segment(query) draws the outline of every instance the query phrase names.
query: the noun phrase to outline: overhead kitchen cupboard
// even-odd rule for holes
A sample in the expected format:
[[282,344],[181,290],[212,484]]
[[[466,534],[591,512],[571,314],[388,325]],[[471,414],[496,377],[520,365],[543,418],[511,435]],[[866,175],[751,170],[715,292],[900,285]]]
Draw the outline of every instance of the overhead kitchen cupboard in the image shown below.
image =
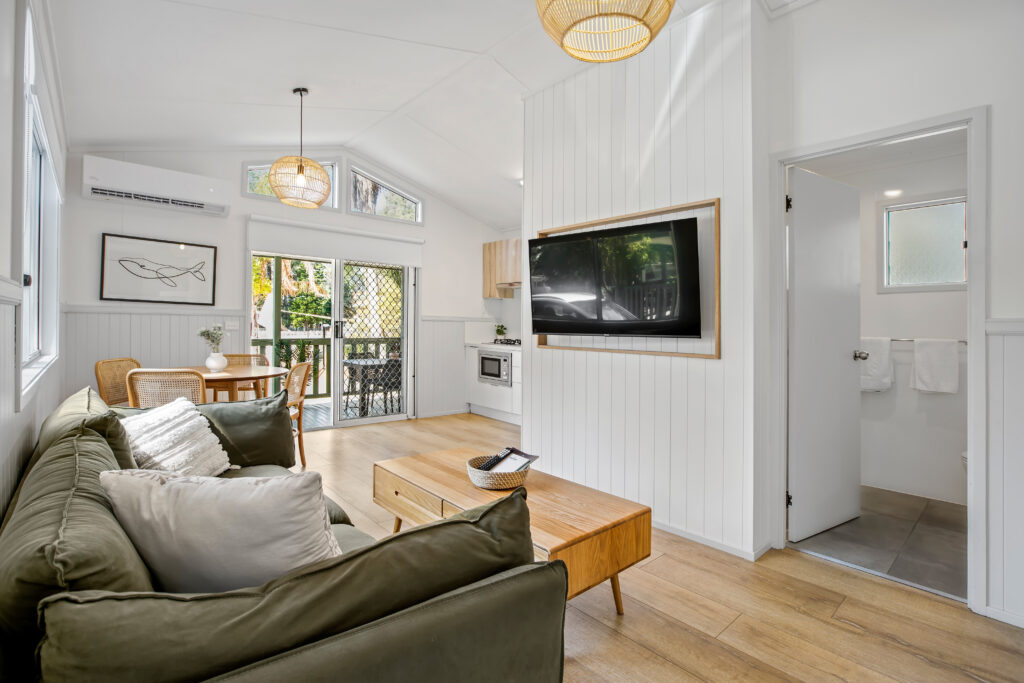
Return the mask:
[[519,238],[483,243],[483,295],[484,299],[506,298],[513,298],[515,289],[522,286],[522,265],[521,242]]

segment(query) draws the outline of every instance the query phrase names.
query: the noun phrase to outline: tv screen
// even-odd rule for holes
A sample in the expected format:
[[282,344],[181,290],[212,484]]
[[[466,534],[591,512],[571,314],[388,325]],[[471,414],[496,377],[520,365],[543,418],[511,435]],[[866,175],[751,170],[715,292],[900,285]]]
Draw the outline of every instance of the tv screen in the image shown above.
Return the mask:
[[697,218],[689,218],[643,225],[536,239],[529,241],[529,260],[533,334],[624,335],[683,337],[700,337],[701,331]]

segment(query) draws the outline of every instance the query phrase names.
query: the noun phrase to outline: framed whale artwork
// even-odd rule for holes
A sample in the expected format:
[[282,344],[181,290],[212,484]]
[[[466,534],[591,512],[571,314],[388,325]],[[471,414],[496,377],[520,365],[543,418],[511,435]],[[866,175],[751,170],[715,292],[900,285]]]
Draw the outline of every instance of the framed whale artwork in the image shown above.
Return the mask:
[[216,266],[217,247],[176,241],[102,233],[101,281],[100,300],[113,301],[148,302],[211,306],[215,304]]

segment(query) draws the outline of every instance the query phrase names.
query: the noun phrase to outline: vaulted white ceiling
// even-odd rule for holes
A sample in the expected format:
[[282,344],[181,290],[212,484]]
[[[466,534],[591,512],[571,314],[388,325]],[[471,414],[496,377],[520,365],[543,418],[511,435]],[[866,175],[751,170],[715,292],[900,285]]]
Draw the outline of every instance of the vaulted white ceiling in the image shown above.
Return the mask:
[[[586,66],[564,54],[544,33],[531,0],[162,0],[49,0],[71,145],[85,147],[132,146],[190,148],[294,145],[297,137],[297,98],[290,93],[294,86],[307,86],[305,138],[309,146],[345,146],[405,176],[495,228],[509,228],[520,224],[524,95],[573,74]],[[681,16],[704,4],[704,0],[677,0],[675,14]]]

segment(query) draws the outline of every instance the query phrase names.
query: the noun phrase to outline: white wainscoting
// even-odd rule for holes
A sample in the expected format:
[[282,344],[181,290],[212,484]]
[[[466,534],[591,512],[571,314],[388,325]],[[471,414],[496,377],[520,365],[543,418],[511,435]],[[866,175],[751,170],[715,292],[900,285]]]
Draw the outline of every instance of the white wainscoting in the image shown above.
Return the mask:
[[988,510],[988,606],[996,617],[1024,627],[1024,502],[1024,409],[1024,320],[1015,323],[989,324],[988,349],[988,412],[989,450],[987,466]]
[[417,334],[419,347],[417,367],[417,417],[426,417],[467,412],[464,359],[466,320],[453,318],[423,317]]
[[95,387],[94,363],[98,360],[107,358],[134,357],[145,367],[177,367],[201,364],[208,354],[208,346],[197,335],[198,329],[219,324],[227,327],[232,321],[238,325],[236,330],[226,330],[222,351],[228,353],[247,353],[248,323],[246,317],[236,311],[200,313],[190,310],[186,312],[130,310],[125,311],[88,308],[65,308],[64,320],[65,342],[65,393],[70,394],[88,385]]
[[[649,49],[627,61],[592,68],[530,97],[526,102],[524,238],[532,238],[541,229],[721,196],[722,360],[536,349],[534,339],[524,347],[524,448],[541,456],[538,468],[652,506],[655,524],[753,558],[764,543],[755,537],[752,440],[752,394],[745,382],[751,345],[749,247],[753,240],[751,227],[750,4],[744,0],[723,0],[665,28]],[[633,339],[633,348],[662,349],[662,339]],[[524,291],[524,319],[528,319],[528,291]]]

